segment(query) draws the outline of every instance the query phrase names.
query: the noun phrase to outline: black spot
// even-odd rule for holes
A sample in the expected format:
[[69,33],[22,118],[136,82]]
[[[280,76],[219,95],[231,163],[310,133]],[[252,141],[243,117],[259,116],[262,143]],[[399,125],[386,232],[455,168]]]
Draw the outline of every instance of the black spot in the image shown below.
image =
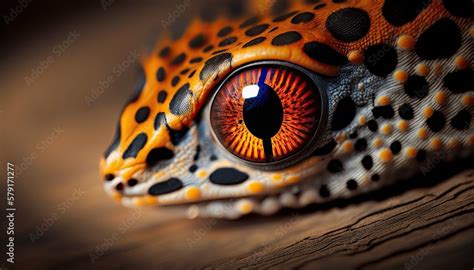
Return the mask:
[[230,67],[232,59],[232,55],[229,53],[223,53],[213,57],[206,61],[204,66],[199,75],[201,80],[205,81],[218,72],[221,67],[225,65],[226,67],[224,68]]
[[112,174],[106,174],[105,176],[105,180],[110,181],[114,179],[116,177]]
[[245,44],[243,45],[243,49],[244,48],[256,45],[261,43],[267,39],[264,37],[259,37],[254,39],[253,39]]
[[270,33],[280,28],[278,27],[274,27],[267,33]]
[[406,120],[410,120],[414,118],[414,112],[412,108],[409,104],[406,103],[399,107],[398,112],[401,118]]
[[390,23],[395,26],[401,26],[412,21],[430,4],[431,4],[431,0],[385,0],[382,9],[382,13],[386,20]]
[[196,152],[194,156],[193,155],[193,160],[196,161],[199,159],[200,154],[201,150],[201,146],[199,144],[196,148]]
[[349,97],[345,97],[339,101],[333,114],[333,117],[331,123],[331,130],[334,131],[340,130],[348,126],[353,120],[356,114],[356,105],[353,100]]
[[117,123],[115,134],[111,144],[105,151],[104,153],[104,157],[107,158],[113,150],[117,148],[119,146],[121,137],[121,130],[120,119],[118,125]]
[[465,69],[467,70],[462,70],[453,72],[446,75],[444,79],[444,86],[450,90],[452,92],[457,94],[460,93],[464,93],[468,91],[472,91],[474,88],[474,73],[472,69]]
[[158,93],[157,100],[159,103],[164,103],[167,97],[167,92],[165,90],[162,90]]
[[211,155],[210,157],[210,161],[215,161],[219,158],[215,155]]
[[168,127],[171,141],[173,145],[178,145],[189,131],[189,128],[185,126],[180,130],[174,130]]
[[182,115],[187,114],[191,111],[192,105],[192,93],[189,89],[189,83],[187,83],[181,87],[175,94],[171,100],[169,106],[170,112],[176,115]]
[[473,10],[472,0],[443,0],[444,7],[449,11],[452,15],[462,17],[469,18],[472,16]]
[[351,179],[347,181],[346,184],[347,189],[352,190],[350,191],[355,190],[358,188],[358,184],[357,183],[354,179]]
[[304,45],[303,50],[308,56],[317,61],[326,64],[339,66],[347,62],[347,58],[339,53],[329,46],[325,44],[314,41],[315,42],[309,42]]
[[134,185],[138,184],[138,180],[133,178],[132,178],[127,181],[127,185],[131,187],[136,186]]
[[386,119],[391,119],[394,115],[394,111],[392,106],[391,105],[387,105],[385,106],[378,106],[373,108],[372,111],[373,116],[376,118],[382,117]]
[[331,14],[326,21],[326,27],[331,34],[337,39],[344,42],[352,42],[360,39],[364,37],[368,32],[370,28],[370,20],[369,16],[366,11],[358,8],[343,8]]
[[182,188],[183,184],[181,180],[177,178],[171,178],[163,182],[157,183],[156,183],[149,188],[148,191],[149,194],[154,196],[159,195],[170,193],[178,190]]
[[425,78],[421,76],[415,75],[411,75],[407,80],[404,85],[404,89],[406,94],[410,97],[413,98],[421,99],[427,96],[429,92],[429,85]]
[[196,72],[196,70],[194,70],[189,74],[188,78],[189,78],[193,77]]
[[159,53],[159,56],[163,58],[168,56],[169,55],[171,50],[170,47],[166,46],[168,47],[164,47]]
[[192,58],[190,61],[190,63],[197,63],[202,61],[204,59],[201,57],[195,57],[197,58]]
[[472,117],[468,110],[464,109],[459,112],[452,118],[450,123],[453,128],[459,130],[466,130],[470,128],[471,119]]
[[157,130],[159,129],[161,125],[167,125],[166,117],[164,113],[162,112],[158,113],[157,114],[154,121],[154,129]]
[[256,24],[259,20],[259,18],[257,17],[254,17],[250,18],[245,21],[238,27],[243,28]]
[[428,60],[448,58],[455,54],[461,46],[461,35],[460,30],[454,22],[446,18],[442,18],[420,35],[416,43],[415,50],[418,56],[423,59]]
[[159,82],[160,82],[164,81],[166,76],[165,68],[161,67],[157,70],[156,77]]
[[115,187],[116,190],[119,191],[123,191],[124,187],[123,183],[119,182],[121,183],[118,183]]
[[173,87],[177,85],[179,83],[180,79],[180,77],[179,76],[175,76],[172,80],[171,84],[172,84]]
[[318,10],[323,8],[327,5],[324,3],[322,3],[317,5],[312,9],[317,10]]
[[203,50],[203,52],[208,52],[214,48],[214,46],[213,45],[210,45],[206,46]]
[[331,140],[331,141],[320,148],[316,149],[313,153],[314,156],[321,156],[326,155],[332,152],[337,145],[337,143],[333,140]]
[[233,43],[237,40],[237,37],[233,36],[228,38],[227,38],[223,40],[219,43],[219,47],[222,47],[227,46]]
[[220,37],[224,37],[231,33],[233,29],[231,28],[233,27],[228,26],[226,27],[225,27],[219,30],[217,34],[219,38]]
[[189,45],[191,48],[196,49],[201,47],[205,44],[206,40],[206,37],[202,34],[198,34],[198,35],[194,37],[194,38],[190,40]]
[[188,170],[190,171],[188,172],[194,173],[198,168],[198,166],[194,164],[190,166]]
[[376,182],[380,180],[380,176],[378,174],[374,174],[373,176],[372,174],[372,178],[371,176],[372,181]]
[[319,195],[324,198],[326,198],[330,196],[330,192],[326,185],[322,185],[319,190]]
[[309,12],[305,12],[301,13],[292,18],[291,23],[296,24],[305,23],[311,21],[315,16],[313,13]]
[[371,156],[370,155],[366,155],[366,157],[365,155],[361,161],[361,163],[366,170],[371,170],[373,166],[373,160]]
[[185,75],[189,70],[189,68],[187,68],[183,69],[180,73],[181,75]]
[[354,147],[356,151],[361,152],[365,151],[367,149],[368,143],[367,145],[367,140],[365,139],[358,139],[355,143]]
[[274,22],[280,22],[285,20],[291,17],[297,13],[297,11],[293,11],[283,15],[281,15],[277,17],[272,20]]
[[245,35],[252,37],[260,34],[266,30],[269,26],[268,24],[262,24],[260,25],[259,25],[252,27],[246,31],[245,30]]
[[137,135],[131,143],[123,154],[123,159],[125,159],[131,157],[135,158],[138,154],[138,153],[145,145],[148,139],[146,134],[144,133],[139,133],[141,134]]
[[439,111],[434,111],[432,116],[426,120],[426,122],[428,126],[433,132],[437,132],[441,131],[444,127],[446,123],[446,120],[444,114]]
[[343,171],[343,165],[340,160],[335,159],[331,159],[333,160],[330,160],[327,166],[327,170],[332,173],[337,173]]
[[354,131],[350,134],[349,133],[349,138],[354,139],[358,137],[358,133],[356,130]]
[[370,120],[367,122],[367,126],[369,130],[373,132],[377,132],[378,130],[378,123],[374,120]]
[[277,46],[282,46],[286,45],[291,44],[298,41],[302,38],[301,34],[295,31],[291,31],[287,32],[280,34],[273,38],[272,43],[272,45]]
[[174,157],[174,152],[165,147],[161,147],[159,148],[155,148],[151,150],[148,154],[146,158],[146,163],[148,167],[150,167],[154,166],[160,161],[164,160],[168,160]]
[[426,160],[427,153],[425,152],[427,151],[420,149],[422,150],[420,150],[417,152],[416,159],[418,162],[422,162]]
[[368,47],[364,53],[365,65],[370,72],[377,76],[384,77],[391,73],[397,66],[398,62],[398,56],[396,51],[391,45],[385,44],[376,44]]
[[233,168],[220,168],[211,173],[210,177],[209,175],[209,180],[213,183],[219,185],[234,185],[242,183],[248,179],[250,177],[245,173],[240,171]]
[[171,63],[173,65],[178,65],[184,62],[186,58],[186,54],[184,53],[182,53],[180,54],[173,59]]
[[149,107],[142,107],[136,112],[135,117],[135,119],[137,123],[141,123],[144,122],[148,118],[150,111]]
[[391,152],[395,155],[399,154],[402,148],[402,146],[400,142],[398,141],[394,141],[390,146],[390,148]]

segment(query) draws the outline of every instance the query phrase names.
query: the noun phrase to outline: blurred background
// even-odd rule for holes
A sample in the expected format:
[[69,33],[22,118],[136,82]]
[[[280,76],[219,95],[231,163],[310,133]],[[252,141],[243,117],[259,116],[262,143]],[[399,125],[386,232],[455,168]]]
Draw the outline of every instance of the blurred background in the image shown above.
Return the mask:
[[[258,256],[268,247],[283,247],[311,235],[322,233],[352,220],[366,210],[398,204],[399,200],[387,199],[384,206],[379,202],[370,202],[358,208],[325,209],[324,213],[308,214],[285,214],[274,217],[255,217],[238,221],[202,220],[189,221],[175,216],[173,212],[151,209],[136,210],[124,208],[105,195],[98,170],[99,157],[112,138],[119,111],[134,87],[136,61],[149,50],[161,33],[170,29],[176,37],[191,19],[199,14],[211,20],[215,12],[211,7],[223,6],[229,17],[247,13],[236,1],[199,1],[195,0],[153,1],[93,0],[89,1],[3,0],[1,4],[0,72],[1,161],[4,169],[7,163],[14,164],[16,172],[14,189],[15,197],[15,266],[5,263],[6,247],[3,242],[7,225],[2,213],[2,254],[1,269],[64,269],[105,268],[124,269],[142,267],[161,269],[178,268],[187,269],[218,262],[237,257]],[[2,212],[5,208],[6,180],[1,183]],[[285,1],[267,0],[274,4],[285,6]],[[2,169],[2,179],[6,178],[6,170]],[[437,252],[430,255],[437,258]]]

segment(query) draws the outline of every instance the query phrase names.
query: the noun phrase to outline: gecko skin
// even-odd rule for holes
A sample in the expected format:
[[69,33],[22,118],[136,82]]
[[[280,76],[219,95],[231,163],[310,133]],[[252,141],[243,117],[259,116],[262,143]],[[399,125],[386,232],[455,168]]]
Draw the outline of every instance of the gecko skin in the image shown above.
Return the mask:
[[[141,82],[121,113],[114,140],[100,161],[100,170],[106,192],[126,206],[179,206],[190,217],[219,217],[233,219],[249,213],[272,214],[284,207],[296,208],[339,198],[347,198],[392,184],[396,180],[409,177],[432,165],[433,159],[440,156],[449,161],[473,156],[474,134],[472,127],[474,76],[471,63],[473,50],[472,4],[470,0],[388,0],[330,1],[295,1],[277,15],[268,8],[268,13],[249,18],[231,19],[219,18],[212,22],[195,20],[178,40],[163,38],[141,63]],[[265,161],[278,156],[277,149],[285,149],[285,143],[276,139],[287,123],[287,104],[301,104],[301,110],[292,108],[296,122],[306,110],[315,111],[302,105],[305,99],[281,94],[276,88],[275,112],[282,126],[266,146],[249,133],[250,122],[242,120],[242,105],[243,97],[236,96],[234,100],[222,99],[228,107],[220,113],[235,112],[235,116],[222,119],[211,116],[212,98],[219,99],[219,92],[226,87],[223,83],[234,71],[250,64],[263,79],[268,84],[286,63],[288,72],[298,69],[318,78],[316,84],[321,94],[318,128],[305,130],[307,138],[316,133],[314,140],[290,140],[286,145],[301,144],[312,153],[295,151],[296,162],[265,167]],[[216,139],[221,127],[211,125],[211,118],[219,123],[229,121],[232,132],[242,132],[249,135],[228,140],[235,146],[232,150]],[[258,165],[243,161],[241,156],[249,154],[255,159],[264,158]],[[280,86],[292,89],[289,84],[299,80],[281,79]],[[263,76],[265,63],[273,63],[271,72]],[[267,119],[269,124],[275,122],[271,115]],[[246,147],[255,147],[249,152],[242,151]]]

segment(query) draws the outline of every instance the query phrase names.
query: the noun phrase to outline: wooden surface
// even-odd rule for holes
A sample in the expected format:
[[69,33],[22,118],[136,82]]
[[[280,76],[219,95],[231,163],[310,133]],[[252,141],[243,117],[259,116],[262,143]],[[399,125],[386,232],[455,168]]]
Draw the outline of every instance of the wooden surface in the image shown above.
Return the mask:
[[[327,269],[472,269],[474,265],[474,218],[473,213],[474,191],[474,170],[468,170],[444,180],[425,178],[416,178],[380,192],[297,211],[287,211],[271,217],[252,216],[236,221],[213,220],[209,219],[187,220],[177,216],[173,211],[151,209],[135,210],[123,208],[104,195],[98,173],[98,158],[111,140],[117,116],[124,101],[133,88],[133,69],[128,68],[89,105],[84,100],[134,49],[140,51],[152,33],[161,31],[160,22],[176,5],[169,3],[124,5],[117,3],[106,10],[98,8],[31,32],[26,41],[15,47],[2,62],[0,101],[2,121],[2,162],[9,161],[22,168],[16,179],[16,269],[170,269],[286,268]],[[47,57],[53,54],[52,48],[67,37],[68,32],[77,30],[81,36],[28,87],[24,78]],[[192,6],[177,19],[177,24],[189,15]]]

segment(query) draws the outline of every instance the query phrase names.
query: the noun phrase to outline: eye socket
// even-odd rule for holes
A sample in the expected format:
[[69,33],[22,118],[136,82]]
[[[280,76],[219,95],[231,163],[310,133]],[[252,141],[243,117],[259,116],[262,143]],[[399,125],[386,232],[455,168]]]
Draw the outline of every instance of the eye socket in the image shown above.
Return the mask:
[[304,153],[308,153],[314,145],[321,126],[325,126],[326,116],[326,105],[325,84],[324,80],[297,66],[288,63],[272,62],[250,64],[235,71],[222,83],[211,102],[210,111],[210,121],[214,136],[226,150],[245,162],[256,165],[273,166],[279,167],[288,166],[305,157]]

